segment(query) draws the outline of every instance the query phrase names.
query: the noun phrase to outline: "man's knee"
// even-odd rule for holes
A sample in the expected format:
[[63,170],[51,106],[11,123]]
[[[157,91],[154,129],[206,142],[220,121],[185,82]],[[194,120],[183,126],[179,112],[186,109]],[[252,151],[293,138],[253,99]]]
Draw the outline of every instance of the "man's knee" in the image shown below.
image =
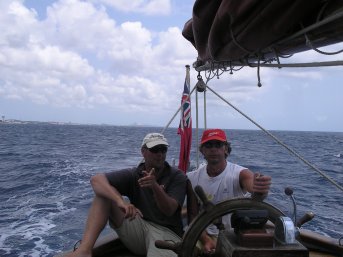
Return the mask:
[[109,223],[112,228],[118,228],[123,225],[122,224],[124,220],[125,216],[125,214],[118,206],[114,201],[110,201],[109,221]]

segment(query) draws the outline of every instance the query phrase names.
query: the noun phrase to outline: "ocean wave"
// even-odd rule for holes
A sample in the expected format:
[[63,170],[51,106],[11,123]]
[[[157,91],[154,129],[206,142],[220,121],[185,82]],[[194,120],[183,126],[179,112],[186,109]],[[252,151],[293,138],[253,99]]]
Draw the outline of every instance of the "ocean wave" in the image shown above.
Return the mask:
[[[154,128],[95,126],[22,126],[0,127],[8,140],[0,142],[0,150],[2,165],[0,175],[0,201],[2,205],[2,211],[0,215],[0,256],[43,256],[50,257],[61,251],[70,249],[74,243],[81,238],[86,218],[93,194],[89,181],[90,177],[97,173],[135,166],[141,161],[140,148],[141,141],[146,133],[161,130]],[[264,135],[257,131],[247,131],[229,130],[229,137],[232,142],[233,150],[229,160],[272,177],[272,188],[267,200],[288,215],[292,215],[292,202],[284,193],[285,187],[292,187],[298,207],[298,218],[308,211],[313,211],[316,217],[304,227],[335,237],[342,235],[341,213],[343,213],[343,203],[336,190],[330,183]],[[342,158],[333,156],[341,151],[342,134],[328,133],[288,132],[276,132],[283,142],[288,143],[304,156],[321,168],[335,180],[342,181]],[[167,159],[178,161],[179,138],[176,133],[177,129],[167,129],[165,134],[171,144]],[[193,138],[193,148],[191,152],[191,166],[196,167],[197,163],[195,138]]]

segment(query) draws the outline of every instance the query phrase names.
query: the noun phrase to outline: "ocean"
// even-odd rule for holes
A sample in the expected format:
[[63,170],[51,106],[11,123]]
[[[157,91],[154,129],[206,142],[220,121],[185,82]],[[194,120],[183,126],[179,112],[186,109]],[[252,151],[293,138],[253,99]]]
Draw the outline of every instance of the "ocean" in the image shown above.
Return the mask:
[[[133,127],[82,125],[14,124],[0,124],[0,200],[1,204],[0,223],[0,256],[53,256],[62,251],[69,250],[81,238],[87,214],[93,195],[89,182],[90,177],[95,174],[137,165],[141,160],[140,148],[141,142],[147,132],[160,132],[163,128],[145,127]],[[230,161],[271,176],[273,184],[267,200],[288,215],[292,215],[292,203],[284,193],[285,187],[292,186],[297,204],[298,218],[308,211],[315,212],[316,218],[302,227],[336,238],[343,237],[343,198],[340,190],[285,150],[261,131],[245,130],[226,130],[233,149],[229,157]],[[343,185],[343,133],[323,132],[307,132],[273,131],[272,133],[341,185]],[[178,163],[178,152],[180,141],[176,128],[169,128],[164,132],[171,146],[166,159],[171,163]],[[191,168],[197,167],[196,134],[193,133],[193,145],[191,155]],[[103,233],[109,233],[110,229],[106,228]],[[200,155],[199,162],[203,161]]]

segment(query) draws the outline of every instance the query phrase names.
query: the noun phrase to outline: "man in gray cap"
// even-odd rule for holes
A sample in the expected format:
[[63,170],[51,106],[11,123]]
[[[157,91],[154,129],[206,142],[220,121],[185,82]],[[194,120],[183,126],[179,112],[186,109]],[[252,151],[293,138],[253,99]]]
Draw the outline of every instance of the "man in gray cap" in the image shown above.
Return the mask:
[[[170,166],[165,160],[169,144],[164,136],[159,133],[150,133],[144,137],[141,147],[141,152],[145,160],[136,167],[93,176],[91,182],[95,195],[88,217],[84,234],[79,248],[69,256],[91,256],[92,249],[96,240],[108,221],[110,225],[117,233],[126,247],[135,254],[144,255],[151,257],[156,256],[176,256],[176,254],[170,250],[159,249],[155,247],[155,240],[170,240],[174,242],[179,241],[183,231],[181,216],[181,207],[184,201],[186,190],[186,176],[180,171]],[[130,202],[124,200],[122,195],[128,196]]]

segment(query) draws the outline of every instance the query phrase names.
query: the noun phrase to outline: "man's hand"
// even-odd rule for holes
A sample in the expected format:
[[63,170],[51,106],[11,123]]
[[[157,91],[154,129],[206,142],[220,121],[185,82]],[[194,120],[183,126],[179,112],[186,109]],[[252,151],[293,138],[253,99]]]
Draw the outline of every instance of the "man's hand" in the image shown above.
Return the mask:
[[267,195],[269,191],[271,183],[271,177],[269,176],[265,176],[259,173],[255,173],[254,175],[253,188],[253,192],[256,193],[263,195]]
[[202,252],[209,254],[214,252],[216,248],[216,241],[207,234],[204,230],[200,237],[200,241],[202,244]]
[[140,217],[144,217],[143,216],[140,210],[134,206],[134,205],[130,203],[123,202],[120,204],[118,204],[118,206],[124,213],[124,218],[127,219],[133,220],[138,214]]
[[149,172],[145,171],[143,171],[143,175],[144,175],[142,178],[138,179],[138,182],[141,187],[145,187],[152,188],[157,185],[158,185],[156,181],[155,173],[155,169],[153,167]]

